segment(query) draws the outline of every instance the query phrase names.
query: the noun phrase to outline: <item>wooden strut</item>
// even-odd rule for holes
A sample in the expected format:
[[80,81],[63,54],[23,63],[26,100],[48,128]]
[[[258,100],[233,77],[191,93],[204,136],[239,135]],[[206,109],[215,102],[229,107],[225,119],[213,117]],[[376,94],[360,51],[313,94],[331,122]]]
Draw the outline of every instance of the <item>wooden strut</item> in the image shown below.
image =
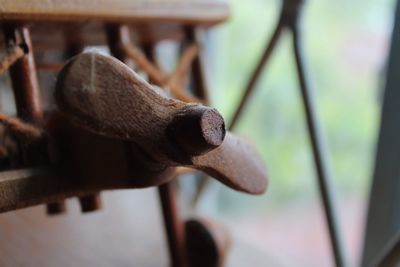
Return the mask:
[[[205,267],[223,267],[230,244],[230,238],[227,231],[209,219],[200,218],[196,218],[186,221],[184,227],[184,234],[182,231],[182,223],[172,221],[180,217],[179,214],[169,214],[169,212],[178,212],[178,203],[177,199],[176,183],[170,182],[159,187],[160,200],[162,205],[167,235],[170,246],[170,254],[173,262],[179,262],[179,265],[194,267],[200,266]],[[182,54],[175,70],[169,79],[169,88],[174,87],[170,85],[176,83],[177,87],[184,88],[183,77],[188,76],[188,71],[193,63],[194,65],[191,69],[194,89],[193,94],[201,97],[202,103],[207,103],[207,95],[204,78],[200,69],[199,62],[199,44],[197,38],[195,38],[195,31],[194,27],[185,27],[186,39]],[[175,178],[185,173],[193,172],[193,169],[177,167]],[[154,61],[153,56],[153,48],[150,46],[145,46],[145,51],[148,57]],[[176,98],[184,101],[186,98],[180,95],[175,92]],[[200,181],[207,180],[205,175],[201,174]],[[166,204],[168,201],[172,201],[169,208]],[[178,252],[184,253],[185,257],[178,254]],[[184,244],[184,248],[178,247]],[[172,216],[172,219],[165,219]],[[186,42],[190,43],[187,46]]]
[[[210,101],[208,91],[209,93],[205,68],[205,58],[202,53],[203,49],[199,49],[198,56],[194,59],[191,70],[192,85],[193,89],[193,94],[201,100],[205,104],[209,104]],[[209,186],[211,185],[211,181],[207,175],[200,173],[199,178],[195,192],[191,202],[191,208],[195,209],[200,200],[201,197]],[[185,30],[185,34],[186,42],[190,44],[195,43],[199,48],[203,47],[202,40],[200,33],[195,27],[186,26],[184,30]]]
[[[185,248],[183,232],[183,222],[178,212],[178,205],[177,196],[175,190],[175,185],[171,182],[158,186],[158,190],[168,244],[171,266],[176,267],[186,267],[186,262],[184,248]],[[159,84],[164,84],[165,78],[154,66],[140,51],[130,44],[130,39],[129,32],[126,26],[120,25],[109,25],[107,31],[108,40],[111,52],[122,61],[126,61],[127,57],[131,57],[136,63],[141,68],[149,75],[150,80],[157,82]],[[152,59],[153,55],[153,47],[151,46],[147,51],[147,56]]]
[[[25,136],[32,139],[37,139],[43,136],[43,131],[31,124],[25,122],[19,119],[5,114],[0,112],[0,122],[10,130],[11,132]],[[0,60],[0,75],[9,69],[16,61],[24,56],[25,52],[23,48],[19,45],[13,45],[6,54],[5,57]]]
[[39,139],[44,136],[43,135],[43,130],[31,124],[23,122],[23,121],[17,118],[12,117],[0,112],[0,123],[1,123],[13,133],[16,134],[22,135],[28,138],[29,139]]
[[267,64],[280,36],[284,30],[292,32],[292,40],[298,78],[301,91],[303,104],[305,109],[305,113],[312,149],[317,175],[317,179],[330,235],[330,241],[336,266],[341,267],[348,266],[342,239],[341,233],[337,219],[338,214],[336,210],[334,195],[332,191],[331,180],[324,148],[319,122],[316,116],[316,108],[314,104],[313,93],[310,89],[306,77],[304,66],[304,61],[301,49],[299,25],[299,19],[304,0],[283,0],[280,17],[277,25],[267,46],[246,87],[243,95],[230,123],[228,128],[231,130],[235,128],[239,119],[243,112],[245,106],[248,102],[250,96],[254,90],[259,77],[266,64]]
[[161,72],[140,50],[131,43],[125,42],[122,45],[124,53],[136,63],[138,67],[146,73],[149,77],[149,79],[162,88],[169,89],[172,94],[178,99],[185,102],[190,102],[201,103],[201,100],[189,94],[183,89],[182,82],[182,77],[187,73],[190,66],[193,61],[198,53],[198,47],[196,44],[192,44],[186,48],[181,57],[177,65],[176,69],[170,77],[168,77]]
[[[164,224],[165,231],[169,250],[170,264],[174,267],[186,267],[187,265],[186,253],[185,252],[186,248],[184,232],[184,226],[183,219],[179,211],[179,200],[176,188],[176,183],[172,182],[168,182],[158,187],[158,191]],[[151,42],[151,44],[144,45],[144,51],[147,57],[153,62],[155,62],[154,51],[154,46]],[[149,74],[149,80],[152,82],[158,82],[154,80]]]
[[23,57],[25,53],[24,49],[21,46],[17,45],[13,45],[6,53],[5,57],[0,61],[0,75],[2,74],[9,69],[10,66],[14,64],[17,60]]
[[[64,53],[64,58],[67,60],[72,57],[80,53],[84,50],[85,46],[83,35],[78,25],[75,27],[71,26],[65,29],[63,34],[66,45]],[[100,192],[95,192],[97,193],[93,193],[86,195],[78,197],[81,210],[84,213],[96,211],[102,208],[102,202]]]
[[[122,46],[125,53],[128,56],[136,63],[138,67],[148,75],[151,81],[163,88],[170,89],[171,93],[178,99],[185,102],[208,103],[208,98],[207,89],[205,85],[205,81],[204,72],[200,56],[199,45],[199,39],[196,35],[196,31],[193,27],[187,26],[185,29],[185,37],[189,45],[186,44],[184,48],[175,70],[168,78],[148,59],[152,57],[149,55],[145,55],[136,47],[129,42],[124,41]],[[206,175],[202,174],[200,178],[198,188],[192,201],[192,206],[195,207],[200,197],[207,186],[209,181]],[[183,77],[187,76],[189,68],[193,63],[192,73],[193,83],[195,96],[184,90]]]

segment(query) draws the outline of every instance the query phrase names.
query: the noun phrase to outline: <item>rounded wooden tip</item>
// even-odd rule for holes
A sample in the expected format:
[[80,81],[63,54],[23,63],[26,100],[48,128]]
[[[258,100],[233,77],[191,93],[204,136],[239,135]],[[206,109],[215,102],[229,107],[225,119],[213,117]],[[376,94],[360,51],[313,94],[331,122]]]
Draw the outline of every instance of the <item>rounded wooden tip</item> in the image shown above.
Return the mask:
[[220,114],[214,109],[206,109],[201,116],[200,121],[200,125],[202,136],[204,140],[204,143],[210,147],[215,148],[222,144],[225,136],[225,125],[224,120]]
[[169,128],[168,131],[169,136],[179,145],[184,152],[191,156],[195,156],[204,154],[221,145],[225,137],[226,132],[224,120],[220,114],[215,109],[203,106],[197,106],[190,106],[180,113],[176,115]]

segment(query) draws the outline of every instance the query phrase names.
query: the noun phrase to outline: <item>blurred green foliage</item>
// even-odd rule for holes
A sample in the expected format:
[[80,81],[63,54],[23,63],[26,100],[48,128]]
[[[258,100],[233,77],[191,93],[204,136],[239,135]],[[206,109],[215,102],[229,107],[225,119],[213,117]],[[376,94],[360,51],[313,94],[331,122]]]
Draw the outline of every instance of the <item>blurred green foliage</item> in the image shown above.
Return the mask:
[[[307,0],[301,20],[305,54],[307,60],[310,81],[315,93],[319,115],[327,144],[334,186],[340,197],[354,196],[366,198],[373,169],[376,139],[378,131],[380,107],[380,97],[385,59],[387,50],[387,41],[391,31],[393,1],[387,0],[338,0],[334,1],[322,0]],[[254,207],[275,208],[288,203],[297,203],[316,199],[318,194],[313,163],[294,65],[290,36],[285,34],[266,68],[240,122],[237,132],[250,138],[256,145],[267,163],[270,180],[270,186],[266,195],[260,198],[250,197],[221,188],[219,195],[220,209],[226,211],[240,211],[239,204],[248,207],[251,202]],[[213,103],[229,121],[242,94],[245,85],[264,49],[278,18],[281,2],[274,0],[231,0],[232,13],[231,20],[213,31],[211,86]]]

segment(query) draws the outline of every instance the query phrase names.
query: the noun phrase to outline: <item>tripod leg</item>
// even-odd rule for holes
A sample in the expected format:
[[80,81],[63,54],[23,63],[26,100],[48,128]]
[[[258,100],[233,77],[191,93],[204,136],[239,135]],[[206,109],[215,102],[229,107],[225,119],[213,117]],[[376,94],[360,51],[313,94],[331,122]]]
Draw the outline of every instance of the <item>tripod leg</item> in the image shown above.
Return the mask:
[[302,55],[299,32],[296,26],[292,27],[293,37],[293,46],[295,57],[297,71],[303,104],[305,112],[308,130],[310,138],[315,166],[317,173],[318,184],[324,208],[326,219],[328,225],[332,248],[334,255],[336,266],[346,266],[346,264],[339,226],[337,222],[337,212],[336,212],[334,196],[332,189],[330,173],[328,167],[325,148],[316,111],[314,96],[312,91],[306,79],[306,76],[304,68],[304,61]]
[[260,75],[264,68],[264,67],[268,62],[271,55],[275,48],[284,27],[282,20],[280,20],[265,50],[250,79],[248,83],[244,93],[238,106],[228,127],[229,130],[233,130],[237,123],[239,118],[241,115],[244,108],[247,103],[249,97],[254,90],[256,84]]

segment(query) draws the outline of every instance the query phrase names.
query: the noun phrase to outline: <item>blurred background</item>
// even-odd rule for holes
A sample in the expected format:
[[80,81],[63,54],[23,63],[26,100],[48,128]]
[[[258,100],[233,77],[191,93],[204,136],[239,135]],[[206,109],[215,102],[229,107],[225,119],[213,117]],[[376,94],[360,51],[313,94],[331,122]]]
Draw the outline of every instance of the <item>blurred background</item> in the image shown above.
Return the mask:
[[[316,94],[317,106],[328,146],[329,157],[342,229],[345,233],[345,245],[352,263],[358,262],[362,247],[362,239],[370,183],[374,164],[385,65],[392,25],[394,0],[345,1],[308,0],[305,4],[302,25],[305,54],[308,64],[309,77]],[[290,36],[286,35],[278,44],[278,48],[267,65],[245,112],[240,121],[237,132],[251,139],[257,146],[267,164],[270,180],[268,192],[264,196],[255,198],[236,193],[217,185],[207,194],[217,199],[218,206],[214,207],[210,201],[203,200],[202,210],[220,218],[253,249],[271,257],[284,266],[333,266],[326,227],[318,191],[311,152],[295,69]],[[248,79],[262,53],[278,19],[281,1],[271,0],[253,0],[247,1],[231,0],[232,15],[229,21],[211,33],[209,60],[214,63],[209,73],[213,103],[229,121],[241,96]]]

